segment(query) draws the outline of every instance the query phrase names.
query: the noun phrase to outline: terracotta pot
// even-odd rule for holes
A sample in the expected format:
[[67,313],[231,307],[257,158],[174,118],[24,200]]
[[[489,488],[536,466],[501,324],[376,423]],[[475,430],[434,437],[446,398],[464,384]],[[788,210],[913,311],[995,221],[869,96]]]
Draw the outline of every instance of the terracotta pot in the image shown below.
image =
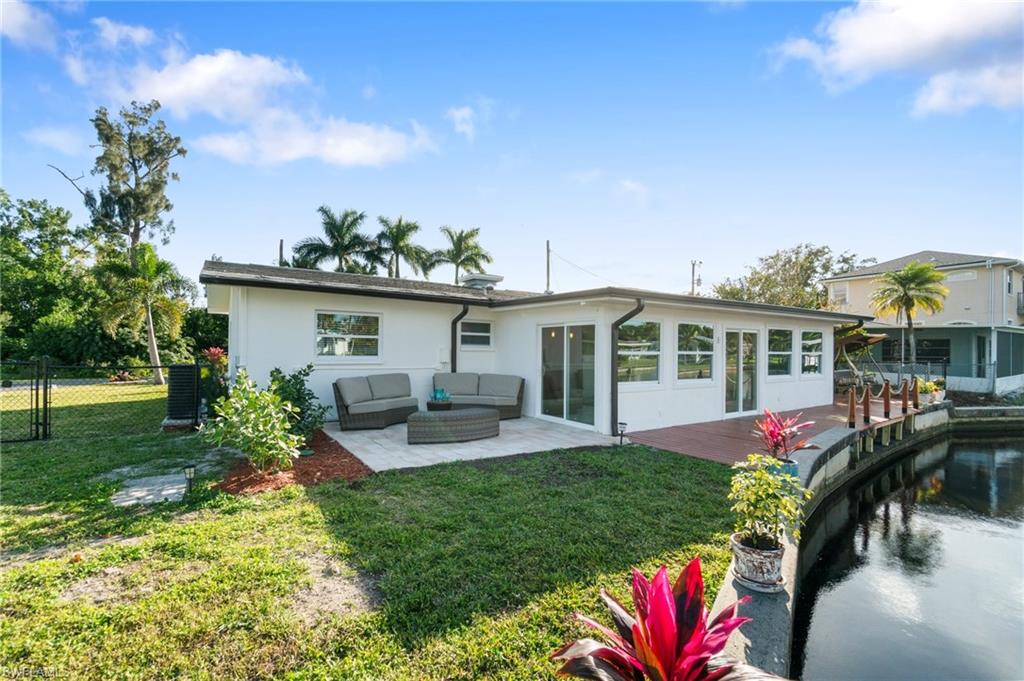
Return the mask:
[[734,533],[730,538],[730,546],[734,557],[733,568],[736,579],[744,586],[752,590],[769,593],[775,593],[781,591],[784,587],[784,581],[781,575],[781,567],[784,548],[780,548],[765,550],[753,548],[745,545],[741,542],[739,533]]

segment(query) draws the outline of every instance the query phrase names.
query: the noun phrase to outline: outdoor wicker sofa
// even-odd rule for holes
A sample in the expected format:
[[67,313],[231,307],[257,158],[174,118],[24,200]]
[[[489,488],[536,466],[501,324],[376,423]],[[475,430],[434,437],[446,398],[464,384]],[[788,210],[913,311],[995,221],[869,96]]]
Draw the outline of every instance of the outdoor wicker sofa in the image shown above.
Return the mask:
[[461,409],[475,407],[486,407],[498,410],[500,419],[521,418],[522,411],[524,379],[513,375],[460,372],[456,373],[438,373],[434,375],[433,384],[435,389],[445,389],[449,395],[454,409]]
[[393,424],[405,422],[408,416],[419,409],[418,399],[412,397],[409,375],[400,373],[355,377],[341,378],[334,382],[333,387],[340,426],[341,430],[372,429],[383,428]]
[[407,443],[412,444],[428,444],[462,442],[500,436],[498,411],[493,408],[466,408],[450,411],[418,412],[408,416]]

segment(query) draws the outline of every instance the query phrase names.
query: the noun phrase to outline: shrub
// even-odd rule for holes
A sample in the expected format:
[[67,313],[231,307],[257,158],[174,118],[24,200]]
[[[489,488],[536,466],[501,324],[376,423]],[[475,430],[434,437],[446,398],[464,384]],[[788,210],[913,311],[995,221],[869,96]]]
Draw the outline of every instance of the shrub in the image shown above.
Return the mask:
[[936,381],[925,381],[918,379],[918,394],[930,394],[942,389]]
[[297,410],[272,389],[260,391],[244,370],[239,370],[235,383],[230,389],[228,395],[217,400],[213,406],[218,418],[204,425],[201,432],[204,440],[211,443],[236,447],[246,454],[253,466],[260,470],[291,468],[292,460],[300,454],[297,449],[302,443],[302,438],[290,431],[289,416]]
[[307,442],[314,432],[323,426],[328,407],[320,404],[318,398],[307,386],[307,381],[313,370],[313,365],[309,364],[287,375],[280,368],[274,368],[270,374],[270,389],[274,391],[284,400],[290,403],[297,410],[289,414],[291,432],[301,436]]
[[807,443],[807,438],[794,443],[793,439],[800,435],[801,431],[813,425],[814,421],[798,422],[802,412],[793,417],[784,418],[765,407],[764,412],[764,419],[755,421],[755,429],[753,433],[760,438],[765,451],[769,454],[779,459],[789,459],[791,453],[803,448]]
[[711,666],[711,658],[723,649],[731,632],[751,619],[737,616],[737,606],[750,600],[747,596],[723,610],[714,620],[709,621],[704,599],[704,586],[699,558],[693,558],[671,586],[665,565],[661,567],[650,582],[637,570],[633,569],[633,595],[634,613],[630,614],[618,601],[602,590],[600,596],[610,611],[615,630],[579,614],[574,615],[577,620],[603,634],[606,643],[587,638],[571,642],[553,653],[552,659],[564,661],[558,675],[609,681],[635,681],[643,678],[659,681],[709,681],[727,674],[732,667],[728,664]]
[[736,514],[735,530],[743,543],[756,549],[771,549],[778,548],[785,533],[790,532],[795,539],[799,539],[799,530],[803,521],[803,505],[813,494],[805,489],[797,478],[784,472],[782,462],[770,456],[753,453],[747,456],[746,462],[737,463],[733,467],[736,471],[732,478],[728,499],[734,503],[731,510]]

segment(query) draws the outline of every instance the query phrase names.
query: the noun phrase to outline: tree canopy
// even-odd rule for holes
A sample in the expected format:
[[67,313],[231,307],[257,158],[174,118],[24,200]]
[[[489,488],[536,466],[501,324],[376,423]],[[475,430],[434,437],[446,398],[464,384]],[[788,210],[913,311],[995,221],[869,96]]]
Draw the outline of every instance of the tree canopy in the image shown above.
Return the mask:
[[877,286],[871,296],[871,301],[877,315],[882,316],[895,315],[898,322],[905,320],[909,334],[910,362],[916,364],[916,346],[913,320],[918,310],[922,309],[929,313],[935,313],[942,310],[949,290],[943,283],[945,275],[937,269],[933,263],[911,262],[901,269],[896,271],[883,273],[876,281]]
[[458,285],[460,272],[484,272],[484,264],[492,263],[492,257],[479,243],[478,239],[480,232],[479,228],[456,230],[444,225],[441,230],[448,240],[449,244],[447,248],[439,250],[435,254],[437,264],[451,264],[455,267],[454,284]]
[[759,258],[756,265],[748,268],[748,274],[735,279],[727,278],[713,288],[713,296],[725,299],[818,309],[828,307],[828,292],[823,280],[875,262],[875,258],[863,258],[849,251],[835,254],[830,247],[804,243]]

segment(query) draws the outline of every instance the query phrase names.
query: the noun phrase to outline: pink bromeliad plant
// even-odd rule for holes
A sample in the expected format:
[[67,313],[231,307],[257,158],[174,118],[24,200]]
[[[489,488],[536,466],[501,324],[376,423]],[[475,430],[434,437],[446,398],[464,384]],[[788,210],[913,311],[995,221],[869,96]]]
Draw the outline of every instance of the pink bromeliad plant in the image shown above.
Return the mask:
[[570,642],[552,654],[552,659],[564,662],[557,674],[598,681],[719,681],[732,670],[732,665],[710,659],[723,649],[731,633],[750,619],[737,616],[737,606],[750,600],[747,596],[730,606],[709,622],[704,597],[704,584],[699,557],[693,559],[680,574],[674,585],[670,583],[665,565],[661,567],[650,582],[637,569],[633,571],[633,616],[614,598],[603,590],[600,596],[611,612],[616,631],[577,613],[574,618],[604,635],[605,642],[587,638]]
[[766,408],[764,412],[764,418],[755,422],[754,434],[759,437],[766,452],[779,459],[788,460],[791,453],[803,448],[807,443],[807,439],[794,442],[803,430],[813,425],[813,421],[799,422],[802,412],[793,417],[785,418]]

